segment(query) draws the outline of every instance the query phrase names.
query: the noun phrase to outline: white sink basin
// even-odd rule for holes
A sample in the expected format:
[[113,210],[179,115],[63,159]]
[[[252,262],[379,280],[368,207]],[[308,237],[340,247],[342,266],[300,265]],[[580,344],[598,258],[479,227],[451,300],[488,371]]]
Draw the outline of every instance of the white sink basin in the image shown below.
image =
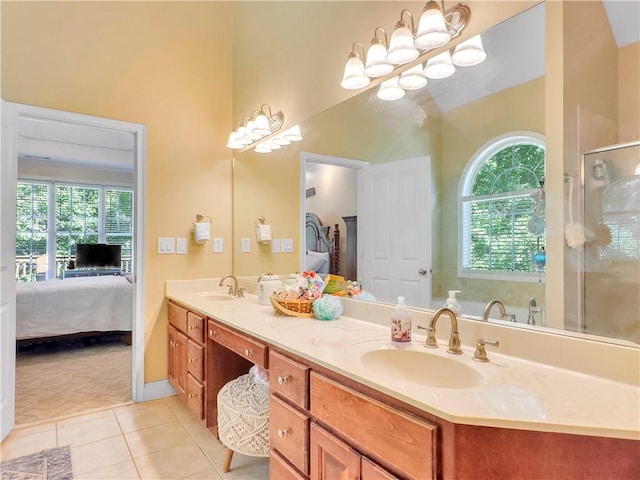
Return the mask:
[[208,301],[218,302],[223,301],[230,301],[237,297],[224,293],[218,292],[204,291],[206,292],[199,292],[194,295],[201,299]]
[[471,388],[479,386],[484,382],[483,376],[471,367],[452,358],[432,354],[426,349],[420,350],[397,348],[377,349],[365,352],[359,357],[363,366],[375,372],[385,374],[406,382],[414,383],[418,385],[445,388]]

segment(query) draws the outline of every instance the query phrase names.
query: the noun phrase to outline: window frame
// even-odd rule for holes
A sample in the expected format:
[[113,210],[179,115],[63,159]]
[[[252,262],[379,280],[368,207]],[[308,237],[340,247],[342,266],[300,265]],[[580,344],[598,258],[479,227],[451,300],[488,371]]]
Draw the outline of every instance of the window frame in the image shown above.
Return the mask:
[[[480,270],[471,270],[464,267],[466,240],[464,214],[465,201],[472,196],[473,185],[477,174],[487,160],[504,148],[515,143],[526,143],[536,145],[544,148],[546,153],[546,142],[544,136],[535,132],[527,131],[514,131],[497,136],[488,141],[475,151],[463,170],[458,184],[457,201],[457,211],[458,215],[457,228],[458,249],[457,262],[457,273],[459,278],[463,278],[531,283],[544,282],[545,272],[515,272]],[[522,194],[530,194],[536,190],[523,190]],[[546,154],[545,156],[545,175],[546,173]]]
[[17,183],[32,183],[45,184],[49,185],[48,206],[48,224],[46,253],[48,261],[47,265],[46,280],[56,279],[57,237],[57,220],[56,216],[57,206],[57,186],[74,187],[98,190],[98,243],[106,243],[106,190],[115,190],[131,192],[132,196],[132,227],[131,238],[132,248],[130,264],[133,268],[134,263],[135,223],[136,208],[135,203],[135,194],[133,186],[114,183],[105,184],[87,181],[83,182],[46,178],[35,176],[18,176]]

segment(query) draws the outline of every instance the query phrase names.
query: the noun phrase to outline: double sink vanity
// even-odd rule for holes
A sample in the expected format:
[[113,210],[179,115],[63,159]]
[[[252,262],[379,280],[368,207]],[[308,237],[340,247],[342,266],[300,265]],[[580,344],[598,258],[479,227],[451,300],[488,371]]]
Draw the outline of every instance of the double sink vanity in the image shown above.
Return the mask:
[[[415,327],[428,325],[432,312],[413,310],[413,343],[399,347],[390,341],[389,317],[393,306],[344,300],[345,314],[335,321],[276,316],[272,307],[258,304],[254,281],[240,281],[248,292],[241,298],[228,294],[217,279],[167,281],[166,293],[169,303],[169,379],[179,395],[202,422],[216,434],[217,415],[216,396],[222,386],[257,364],[270,371],[270,475],[271,479],[392,478],[496,479],[501,478],[640,478],[640,399],[638,385],[639,356],[636,348],[611,345],[539,331],[509,328],[459,317],[458,321],[463,353],[455,356],[446,351],[451,328],[444,315],[437,324],[438,348],[425,348],[425,339]],[[479,338],[485,339],[488,361],[473,361]]]

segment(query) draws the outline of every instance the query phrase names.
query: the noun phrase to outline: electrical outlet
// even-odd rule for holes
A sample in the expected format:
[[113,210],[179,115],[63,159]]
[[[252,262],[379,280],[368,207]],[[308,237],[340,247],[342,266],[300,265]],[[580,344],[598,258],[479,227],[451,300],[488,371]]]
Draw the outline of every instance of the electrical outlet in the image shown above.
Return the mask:
[[176,241],[176,253],[179,254],[186,254],[187,252],[187,239],[185,238],[177,238]]
[[223,238],[219,237],[214,237],[213,242],[213,249],[214,253],[223,253]]
[[271,248],[272,253],[280,253],[281,251],[281,240],[279,239],[272,239]]
[[281,242],[281,251],[284,253],[289,253],[293,252],[293,239],[282,239]]
[[243,237],[241,240],[241,252],[244,253],[249,253],[251,248],[250,245],[250,238],[246,237]]

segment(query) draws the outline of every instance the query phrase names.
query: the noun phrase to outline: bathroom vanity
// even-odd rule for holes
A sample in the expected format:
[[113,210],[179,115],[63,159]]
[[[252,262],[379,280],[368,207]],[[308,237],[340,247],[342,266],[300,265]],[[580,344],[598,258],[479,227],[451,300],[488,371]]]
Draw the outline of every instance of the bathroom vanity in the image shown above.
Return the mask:
[[[228,381],[248,371],[253,363],[269,369],[270,394],[271,479],[300,479],[357,478],[367,479],[496,478],[640,478],[639,386],[500,353],[488,347],[489,363],[472,361],[476,333],[495,335],[497,327],[461,319],[462,356],[445,353],[449,327],[441,320],[438,325],[440,349],[424,349],[424,337],[414,334],[412,345],[402,348],[391,345],[388,326],[349,317],[382,305],[348,305],[342,318],[329,322],[312,319],[275,316],[271,306],[258,305],[256,296],[248,294],[244,298],[226,297],[214,281],[168,281],[170,348],[175,340],[176,317],[184,319],[189,340],[189,319],[202,319],[191,331],[204,327],[202,344],[197,341],[180,360],[169,353],[170,381],[198,418],[216,433],[216,392]],[[426,325],[430,313],[415,311],[414,324]],[[193,364],[203,368],[202,376],[192,374]],[[511,340],[508,332],[498,338],[503,345]],[[202,346],[203,363],[188,352],[199,352]],[[637,357],[637,350],[622,353],[630,359]],[[176,380],[176,374],[186,376],[186,381]],[[570,354],[575,345],[570,344],[565,353]]]

